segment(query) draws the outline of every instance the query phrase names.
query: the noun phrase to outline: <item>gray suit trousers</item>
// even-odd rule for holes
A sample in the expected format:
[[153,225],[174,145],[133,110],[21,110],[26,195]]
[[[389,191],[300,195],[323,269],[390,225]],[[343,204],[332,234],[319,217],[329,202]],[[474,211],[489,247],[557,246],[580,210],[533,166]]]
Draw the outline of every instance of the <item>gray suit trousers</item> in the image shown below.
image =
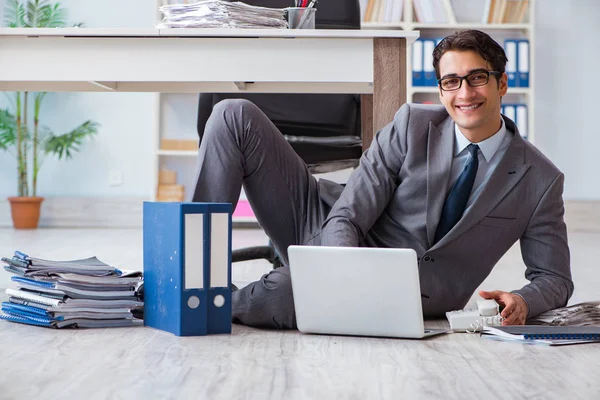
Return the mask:
[[[233,320],[250,326],[278,328],[296,328],[296,321],[287,253],[288,246],[298,244],[319,244],[321,226],[335,199],[327,192],[322,200],[320,185],[311,174],[303,161],[295,152],[279,131],[259,108],[247,100],[233,99],[220,101],[214,108],[208,121],[199,150],[195,190],[191,200],[195,202],[229,202],[236,206],[242,186],[260,225],[264,230],[281,256],[285,266],[272,271],[254,282],[232,294]],[[343,187],[334,188],[329,182],[329,192],[340,194]]]

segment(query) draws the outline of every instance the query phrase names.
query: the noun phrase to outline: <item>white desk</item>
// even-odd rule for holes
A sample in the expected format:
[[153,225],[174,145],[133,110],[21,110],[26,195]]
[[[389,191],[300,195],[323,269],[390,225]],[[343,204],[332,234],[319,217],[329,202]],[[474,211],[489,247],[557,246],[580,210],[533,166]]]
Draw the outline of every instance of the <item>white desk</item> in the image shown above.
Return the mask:
[[394,114],[406,100],[406,48],[419,36],[417,31],[374,30],[194,29],[168,29],[0,28],[0,91],[86,91],[197,93],[202,92],[323,93],[354,93],[363,95],[363,135],[365,148],[370,143],[373,133],[392,120]]

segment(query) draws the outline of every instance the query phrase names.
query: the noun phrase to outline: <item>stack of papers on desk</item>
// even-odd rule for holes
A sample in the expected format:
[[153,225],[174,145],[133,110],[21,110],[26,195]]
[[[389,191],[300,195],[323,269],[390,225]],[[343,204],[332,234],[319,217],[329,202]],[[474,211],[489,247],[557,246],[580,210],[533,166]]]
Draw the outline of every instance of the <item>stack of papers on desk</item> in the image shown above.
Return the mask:
[[143,289],[143,280],[142,273],[137,271],[123,271],[108,265],[94,257],[82,260],[60,261],[46,260],[30,257],[17,251],[12,258],[2,258],[5,270],[13,274],[11,279],[15,287],[5,290],[10,300],[2,303],[2,313],[0,319],[26,324],[57,328],[74,327],[84,328],[101,327],[136,326],[143,324],[143,304],[141,293]]
[[205,0],[192,4],[176,4],[166,5],[159,8],[164,18],[157,28],[279,28],[284,29],[288,27],[285,9],[268,8],[249,5],[241,2],[232,2],[220,0]]
[[537,325],[566,326],[600,326],[600,301],[596,301],[594,302],[586,302],[577,304],[570,306],[559,308],[545,312],[532,319],[527,322],[528,324]]
[[551,326],[526,325],[522,326],[484,326],[481,335],[484,338],[506,341],[514,341],[529,344],[543,344],[552,346],[591,343],[600,343],[600,328],[591,326],[575,327],[577,326]]

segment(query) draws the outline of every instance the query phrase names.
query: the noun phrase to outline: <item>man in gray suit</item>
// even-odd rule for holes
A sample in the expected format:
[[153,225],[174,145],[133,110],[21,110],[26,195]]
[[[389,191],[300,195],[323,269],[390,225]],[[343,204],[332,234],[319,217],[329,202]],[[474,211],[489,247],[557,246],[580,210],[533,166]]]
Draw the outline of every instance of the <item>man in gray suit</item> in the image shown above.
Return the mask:
[[[379,131],[345,186],[324,180],[317,181],[275,127],[257,107],[245,100],[227,100],[216,105],[207,125],[200,149],[196,188],[192,201],[237,202],[242,184],[258,220],[287,265],[287,247],[293,244],[411,248],[418,253],[424,316],[443,316],[446,311],[463,308],[473,293],[508,249],[519,239],[529,285],[511,292],[495,291],[478,293],[485,298],[493,298],[503,306],[504,324],[520,324],[544,311],[565,305],[573,292],[562,193],[564,176],[537,148],[522,138],[513,122],[500,114],[501,100],[507,91],[506,58],[503,48],[483,32],[468,29],[445,38],[434,50],[434,63],[442,106],[409,104],[402,106],[391,123]],[[285,328],[296,328],[289,266],[270,271],[257,281],[233,293],[233,317],[235,321],[254,326]]]

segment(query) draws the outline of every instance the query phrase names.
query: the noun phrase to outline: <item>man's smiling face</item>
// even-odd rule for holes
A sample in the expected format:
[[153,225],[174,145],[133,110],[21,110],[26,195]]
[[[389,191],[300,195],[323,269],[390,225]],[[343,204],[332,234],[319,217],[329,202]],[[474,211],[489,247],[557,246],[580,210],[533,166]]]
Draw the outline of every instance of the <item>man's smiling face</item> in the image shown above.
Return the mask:
[[[498,131],[501,125],[500,117],[501,97],[507,93],[507,75],[504,73],[498,77],[490,76],[488,83],[482,86],[473,87],[464,79],[459,89],[452,91],[443,91],[438,87],[440,94],[440,100],[463,134],[472,142],[476,143],[486,139]],[[439,62],[439,70],[441,78],[456,76],[465,76],[477,70],[492,71],[491,65],[474,51],[456,51],[452,50],[444,53]]]

